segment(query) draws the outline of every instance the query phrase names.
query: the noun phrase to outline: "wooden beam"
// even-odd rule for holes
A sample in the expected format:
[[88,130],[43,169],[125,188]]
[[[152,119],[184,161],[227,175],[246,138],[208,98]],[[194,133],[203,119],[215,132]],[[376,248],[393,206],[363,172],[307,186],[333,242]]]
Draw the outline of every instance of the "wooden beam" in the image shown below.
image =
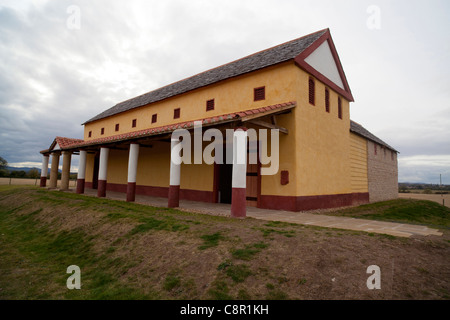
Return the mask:
[[261,120],[254,119],[249,121],[248,122],[259,126],[271,129],[277,129],[281,132],[285,134],[289,134],[288,129],[287,129],[283,127],[266,122],[265,122]]

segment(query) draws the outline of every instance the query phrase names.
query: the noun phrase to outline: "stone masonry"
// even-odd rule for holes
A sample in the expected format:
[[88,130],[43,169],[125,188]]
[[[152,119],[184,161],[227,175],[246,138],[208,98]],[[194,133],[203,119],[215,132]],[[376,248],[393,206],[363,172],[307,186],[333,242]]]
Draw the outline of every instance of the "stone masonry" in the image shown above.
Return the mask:
[[371,202],[383,201],[398,198],[398,173],[397,152],[391,150],[381,145],[370,140],[367,140],[368,156],[368,178],[369,200]]

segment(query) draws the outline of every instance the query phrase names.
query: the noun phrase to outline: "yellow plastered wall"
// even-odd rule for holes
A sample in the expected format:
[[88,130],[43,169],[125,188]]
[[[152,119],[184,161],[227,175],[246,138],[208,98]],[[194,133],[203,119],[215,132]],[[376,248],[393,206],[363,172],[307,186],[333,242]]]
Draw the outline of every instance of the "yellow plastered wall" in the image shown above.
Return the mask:
[[[163,126],[186,121],[191,121],[244,110],[252,109],[274,104],[295,100],[295,95],[293,90],[295,82],[295,71],[296,67],[292,61],[282,64],[223,81],[206,87],[197,89],[183,94],[144,106],[110,117],[86,124],[84,131],[84,140],[88,141],[94,139],[151,128]],[[254,102],[254,88],[263,86],[266,88],[266,100]],[[215,99],[215,109],[206,113],[206,100]],[[173,119],[174,111],[180,107],[180,118]],[[157,122],[152,124],[152,114],[157,114]],[[132,128],[132,119],[137,119],[136,127]],[[115,124],[119,124],[119,130],[115,131]],[[104,134],[101,136],[101,128],[104,128]],[[91,138],[88,137],[91,131]]]
[[[105,137],[126,132],[167,125],[179,122],[188,121],[295,100],[298,104],[290,113],[276,116],[278,125],[289,129],[288,136],[280,132],[280,147],[279,170],[274,176],[261,176],[261,195],[299,196],[352,193],[352,189],[350,180],[349,105],[348,101],[342,97],[343,120],[338,118],[337,104],[338,94],[330,89],[331,113],[325,112],[325,85],[316,80],[316,103],[314,107],[308,103],[308,84],[309,74],[298,68],[292,61],[228,80],[175,97],[85,125],[85,139],[89,141],[88,132],[92,130],[92,139],[100,138],[100,128],[105,127]],[[138,165],[137,185],[168,187],[170,175],[170,143],[156,142],[152,148],[141,148]],[[181,189],[213,191],[214,168],[212,165],[181,165]],[[124,155],[120,154],[117,159],[108,163],[108,182],[126,183],[128,152],[124,151]],[[266,86],[266,100],[253,102],[253,88]],[[289,184],[282,186],[280,182],[282,170],[289,171]],[[206,112],[206,102],[210,99],[215,99],[215,110]],[[173,120],[173,111],[176,107],[181,109],[181,118]],[[152,125],[151,118],[154,113],[158,113],[158,122]],[[132,119],[137,119],[137,128],[131,128]],[[93,156],[88,161],[88,171],[93,165]],[[120,126],[119,132],[113,131],[117,122]],[[92,181],[92,172],[86,176],[87,181]]]
[[367,140],[355,134],[350,133],[350,164],[351,182],[351,186],[352,192],[357,193],[368,192],[368,179]]
[[297,74],[298,86],[297,106],[295,114],[297,123],[296,137],[297,185],[298,195],[303,196],[340,194],[351,193],[349,159],[349,131],[350,127],[349,110],[349,102],[342,97],[342,120],[338,116],[338,94],[330,88],[330,113],[325,111],[325,85],[318,80],[313,78],[315,82],[315,105],[309,104],[309,89],[308,82],[310,75],[299,68]]
[[85,181],[87,182],[91,182],[93,181],[94,163],[95,155],[92,153],[88,153],[86,159],[86,166]]
[[[274,175],[266,175],[261,177],[261,195],[297,196],[297,186],[296,182],[297,178],[296,167],[297,164],[295,155],[297,146],[295,140],[296,135],[295,116],[296,108],[294,108],[291,113],[276,116],[277,122],[278,125],[289,130],[289,134],[279,133],[279,171]],[[281,171],[289,171],[289,183],[286,185],[281,185]],[[268,132],[268,152],[270,155],[271,145],[270,132]],[[271,165],[262,165],[262,167],[268,167]],[[266,121],[271,122],[268,118]]]
[[[139,154],[137,171],[136,184],[142,186],[163,187],[168,188],[170,179],[170,142],[155,142],[149,147],[140,147]],[[190,165],[182,164],[181,169],[181,189],[204,191],[213,191],[214,168],[213,165],[201,164],[194,164]],[[110,149],[108,161],[107,179],[108,183],[123,184],[127,184],[128,164],[128,150],[122,150]],[[92,182],[94,167],[94,155],[88,153],[86,169],[86,182]]]
[[[139,108],[85,125],[84,139],[88,140],[129,132],[181,122],[199,119],[296,100],[297,68],[293,62],[289,62],[228,80]],[[278,125],[285,127],[289,130],[289,135],[280,134],[280,164],[278,173],[272,176],[263,176],[261,182],[261,194],[296,196],[295,172],[296,168],[295,151],[295,112],[277,116]],[[138,166],[137,185],[168,187],[170,175],[170,144],[159,142],[154,144],[152,149],[140,148]],[[213,191],[214,166],[205,164],[197,165],[183,165],[181,169],[181,189]],[[127,165],[128,161],[127,153],[110,153],[110,160],[118,154],[118,159],[108,163],[108,182],[115,183],[126,183]],[[254,102],[253,89],[264,85],[266,89],[266,100]],[[289,170],[291,183],[285,186],[280,183],[280,170]],[[206,102],[210,99],[215,99],[215,110],[206,112]],[[173,120],[173,111],[176,107],[181,109],[181,117]],[[151,118],[154,113],[158,114],[156,123],[151,124]],[[137,119],[137,128],[131,128],[132,119]],[[100,129],[105,127],[105,135],[100,135]],[[119,124],[119,131],[115,132],[115,124]],[[93,166],[93,158],[87,166]],[[93,137],[87,137],[90,130]],[[92,173],[88,179],[92,180]]]

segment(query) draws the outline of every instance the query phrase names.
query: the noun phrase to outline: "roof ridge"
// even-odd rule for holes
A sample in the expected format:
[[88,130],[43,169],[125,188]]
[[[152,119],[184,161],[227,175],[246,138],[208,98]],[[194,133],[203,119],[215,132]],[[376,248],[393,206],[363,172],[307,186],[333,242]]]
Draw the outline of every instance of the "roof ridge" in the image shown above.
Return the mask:
[[[300,40],[308,38],[326,33],[330,29],[326,28],[280,44],[271,47],[248,55],[213,68],[204,71],[164,86],[120,102],[108,109],[100,113],[83,123],[86,124],[98,120],[139,107],[166,99],[200,88],[228,79],[234,77],[258,70],[293,59],[313,43],[300,43]],[[270,52],[296,42],[298,42],[299,48],[285,48],[285,50],[279,50],[278,54],[269,54]],[[251,61],[252,57],[265,54],[267,52],[266,56],[262,56],[258,61]],[[295,52],[295,56],[290,57],[290,54],[293,49],[299,49],[301,52]],[[173,89],[172,92],[167,92],[168,88]],[[250,60],[244,64],[245,60]]]
[[[373,134],[362,125],[355,121],[351,120],[350,121],[350,131],[363,137],[367,139],[382,145],[396,152],[398,152],[396,149],[392,147],[381,139]],[[352,129],[352,125],[355,126],[357,125],[361,128],[359,132],[354,126]],[[363,132],[360,131],[362,130]]]
[[239,61],[243,60],[256,55],[282,46],[311,36],[316,34],[325,32],[330,29],[326,28],[309,34],[298,38],[283,42],[283,43],[264,49],[234,60],[228,62],[212,68],[203,71],[193,75],[168,84],[153,90],[147,92],[137,96],[123,101],[116,104],[115,106],[127,101],[129,101],[145,95],[153,92],[173,85],[193,78],[201,75],[216,69],[218,69]]

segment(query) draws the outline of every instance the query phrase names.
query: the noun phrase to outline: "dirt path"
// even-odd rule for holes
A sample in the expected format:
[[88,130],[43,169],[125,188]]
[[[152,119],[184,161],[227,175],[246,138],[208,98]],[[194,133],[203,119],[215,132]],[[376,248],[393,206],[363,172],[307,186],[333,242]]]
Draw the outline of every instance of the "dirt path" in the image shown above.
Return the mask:
[[399,198],[411,199],[426,200],[433,201],[442,204],[444,199],[444,202],[445,206],[450,207],[450,194],[439,195],[437,194],[427,194],[407,193],[399,193]]

